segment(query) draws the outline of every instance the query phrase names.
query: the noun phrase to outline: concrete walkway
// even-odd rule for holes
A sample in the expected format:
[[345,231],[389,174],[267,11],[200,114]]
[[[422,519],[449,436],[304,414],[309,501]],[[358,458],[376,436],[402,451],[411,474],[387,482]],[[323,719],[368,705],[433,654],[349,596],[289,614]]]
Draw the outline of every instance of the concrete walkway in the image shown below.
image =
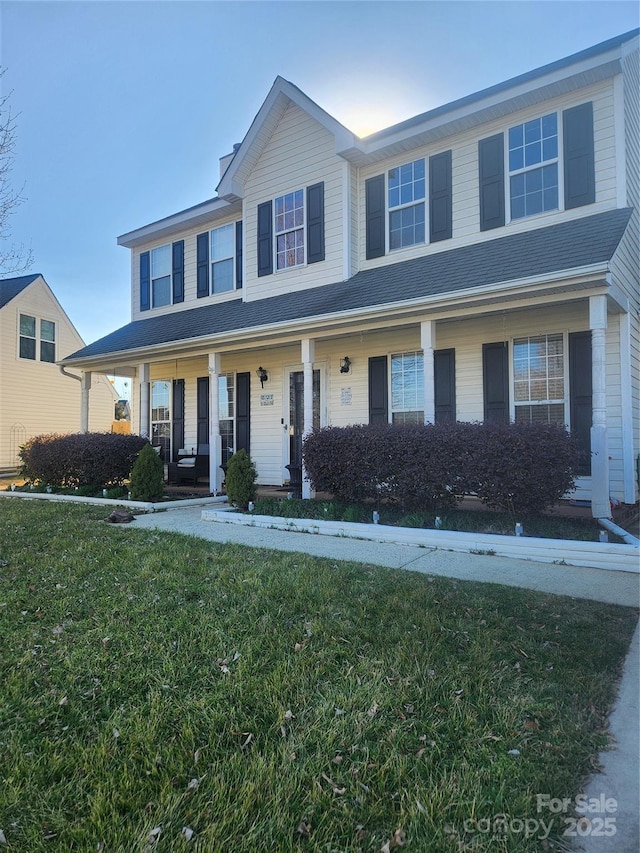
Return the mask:
[[[466,580],[495,583],[633,607],[640,607],[640,575],[626,572],[611,572],[593,568],[557,565],[494,556],[425,549],[412,546],[370,542],[344,538],[215,523],[201,520],[201,507],[192,507],[138,516],[132,526],[178,532],[221,543],[234,543],[259,548],[305,553],[314,556],[365,563]],[[616,703],[610,718],[610,730],[616,746],[600,756],[602,771],[591,779],[584,791],[591,809],[585,813],[590,823],[583,822],[577,827],[573,839],[574,849],[592,853],[637,853],[640,849],[640,749],[639,745],[640,647],[640,626],[637,626],[627,659]],[[530,816],[548,821],[553,816],[571,831],[571,826],[562,820],[563,814],[542,813]],[[561,542],[557,547],[561,556]]]

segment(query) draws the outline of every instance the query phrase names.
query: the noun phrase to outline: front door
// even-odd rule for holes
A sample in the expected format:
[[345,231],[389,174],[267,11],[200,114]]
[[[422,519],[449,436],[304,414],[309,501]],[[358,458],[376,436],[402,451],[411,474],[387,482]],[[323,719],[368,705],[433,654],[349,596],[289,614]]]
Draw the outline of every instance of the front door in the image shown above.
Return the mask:
[[[302,442],[304,427],[304,371],[290,371],[289,376],[289,465],[298,468],[302,467]],[[320,428],[320,370],[316,369],[313,372],[313,428]]]

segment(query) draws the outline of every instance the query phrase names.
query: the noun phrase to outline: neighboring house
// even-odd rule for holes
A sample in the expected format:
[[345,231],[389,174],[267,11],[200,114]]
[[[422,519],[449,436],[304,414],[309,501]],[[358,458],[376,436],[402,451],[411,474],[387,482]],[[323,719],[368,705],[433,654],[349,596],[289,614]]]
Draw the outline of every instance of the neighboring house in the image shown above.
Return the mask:
[[32,274],[0,280],[0,471],[15,471],[20,464],[18,452],[27,439],[39,434],[77,432],[82,411],[81,400],[83,392],[90,397],[90,416],[88,426],[95,431],[108,431],[111,427],[117,395],[106,377],[98,376],[92,381],[89,377],[63,375],[57,362],[84,343],[41,274]]
[[65,364],[90,373],[113,373],[134,378],[134,425],[175,460],[179,448],[211,445],[211,490],[221,487],[220,465],[234,449],[247,448],[256,463],[261,484],[283,484],[300,460],[301,436],[315,425],[456,420],[552,421],[567,425],[591,451],[591,462],[582,472],[575,495],[591,501],[594,516],[610,516],[610,498],[632,504],[638,497],[635,465],[639,449],[638,201],[640,161],[638,30],[359,139],[292,84],[278,77],[244,138],[222,162],[216,197],[119,237],[119,244],[131,250],[132,322],[63,360]]

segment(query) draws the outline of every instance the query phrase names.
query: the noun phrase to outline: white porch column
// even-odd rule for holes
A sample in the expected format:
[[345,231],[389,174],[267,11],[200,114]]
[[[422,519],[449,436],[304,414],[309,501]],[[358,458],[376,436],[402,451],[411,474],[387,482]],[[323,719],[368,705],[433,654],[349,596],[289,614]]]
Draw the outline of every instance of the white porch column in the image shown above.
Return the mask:
[[[315,341],[311,339],[304,339],[301,341],[302,349],[302,357],[304,376],[304,416],[303,439],[313,429],[313,365],[315,353]],[[312,498],[315,494],[306,478],[306,472],[303,463],[302,470],[302,498],[307,499]]]
[[221,357],[219,353],[209,353],[208,360],[208,368],[210,380],[209,385],[209,431],[210,461],[209,480],[211,493],[216,495],[220,494],[222,487],[222,471],[220,467],[222,463],[222,450],[219,420],[219,376],[221,372]]
[[609,481],[609,464],[607,434],[606,399],[606,346],[607,306],[606,295],[589,297],[589,317],[592,341],[592,424],[590,433],[591,445],[592,513],[594,518],[611,518]]
[[140,363],[138,370],[140,389],[139,435],[151,439],[150,418],[150,370],[149,363]]
[[436,326],[435,321],[422,321],[420,326],[421,336],[421,345],[423,353],[424,393],[424,424],[435,423],[435,388],[434,365],[434,351],[436,344]]

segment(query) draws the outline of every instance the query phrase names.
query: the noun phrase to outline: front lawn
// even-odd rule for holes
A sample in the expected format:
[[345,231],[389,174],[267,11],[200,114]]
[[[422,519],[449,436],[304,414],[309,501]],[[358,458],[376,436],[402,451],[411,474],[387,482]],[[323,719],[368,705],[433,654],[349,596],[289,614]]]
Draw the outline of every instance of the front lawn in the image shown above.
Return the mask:
[[638,614],[634,610],[495,586],[452,581],[399,571],[208,542],[193,538],[104,524],[105,507],[4,499],[0,505],[0,849],[11,851],[245,851],[430,851],[490,850],[505,853],[565,848],[563,815],[537,811],[536,794],[575,798],[606,742],[605,720]]

